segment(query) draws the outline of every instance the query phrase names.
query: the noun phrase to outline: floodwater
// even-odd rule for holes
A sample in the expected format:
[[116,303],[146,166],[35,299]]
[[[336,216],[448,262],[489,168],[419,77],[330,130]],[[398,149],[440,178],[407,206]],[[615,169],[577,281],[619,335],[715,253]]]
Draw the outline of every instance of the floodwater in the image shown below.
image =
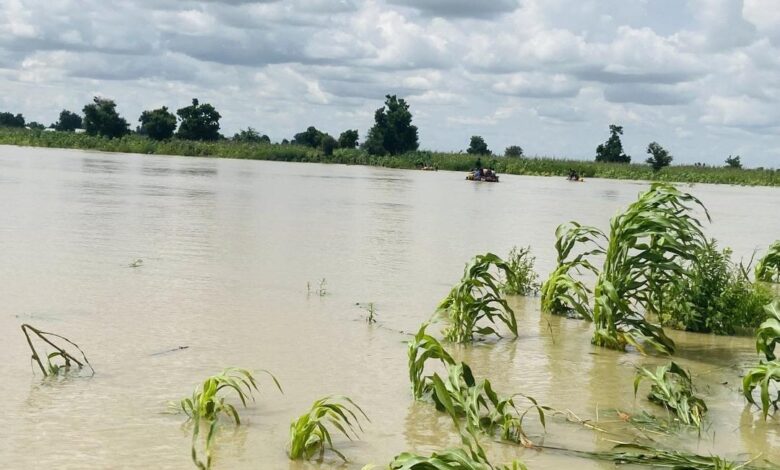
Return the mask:
[[[459,443],[449,419],[427,404],[412,401],[407,377],[405,340],[429,317],[472,255],[490,250],[504,256],[513,245],[531,245],[542,277],[554,267],[553,231],[558,224],[572,219],[606,228],[609,217],[632,201],[647,184],[594,179],[580,185],[557,178],[502,176],[501,184],[467,183],[459,173],[406,171],[364,167],[114,154],[0,146],[0,299],[0,390],[4,399],[0,420],[0,463],[8,469],[51,469],[190,468],[190,433],[182,415],[166,414],[168,401],[187,396],[203,378],[229,366],[271,370],[283,384],[283,396],[259,373],[262,390],[255,403],[240,411],[245,424],[236,430],[225,424],[217,437],[215,469],[357,469],[368,463],[385,464],[401,451],[429,452]],[[540,315],[538,298],[512,299],[519,318],[520,336],[453,350],[504,394],[521,392],[617,431],[617,435],[606,435],[551,417],[545,434],[529,416],[528,433],[546,446],[585,450],[609,449],[611,440],[629,440],[637,433],[615,419],[615,411],[664,413],[646,401],[644,387],[635,400],[632,387],[635,366],[659,364],[664,359],[598,349],[590,345],[588,323]],[[658,445],[738,459],[759,456],[780,462],[780,423],[776,417],[764,425],[755,409],[748,409],[739,391],[741,369],[757,361],[752,339],[673,333],[680,351],[675,359],[691,370],[710,409],[704,432],[656,437]],[[780,235],[780,189],[686,185],[712,212],[706,231],[745,260]],[[289,422],[326,394],[348,394],[370,417],[360,441],[335,440],[350,462],[344,465],[331,455],[322,463],[290,463],[286,456]],[[44,381],[34,369],[19,325],[24,323],[64,335],[82,345],[96,371],[95,376]],[[554,451],[524,449],[483,439],[496,463],[521,458],[531,469],[613,467]],[[368,326],[360,304],[375,303],[379,323]],[[322,278],[327,295],[316,294]],[[138,257],[144,265],[128,267]]]

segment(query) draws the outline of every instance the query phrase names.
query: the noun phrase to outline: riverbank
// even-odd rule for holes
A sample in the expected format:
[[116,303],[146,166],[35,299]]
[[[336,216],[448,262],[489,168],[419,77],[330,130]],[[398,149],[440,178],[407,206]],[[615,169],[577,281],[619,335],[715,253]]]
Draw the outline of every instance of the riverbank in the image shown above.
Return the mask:
[[[173,139],[166,141],[156,141],[134,134],[119,139],[111,139],[72,133],[3,128],[0,132],[0,144],[37,147],[97,150],[111,152],[190,156],[204,156],[224,158],[279,161],[328,163],[375,166],[410,169],[426,166],[434,166],[441,170],[467,171],[474,167],[476,156],[466,154],[420,151],[394,156],[374,156],[358,149],[337,149],[330,155],[325,155],[321,150],[297,145],[256,143],[241,143],[230,141],[204,142]],[[493,167],[498,173],[540,176],[566,176],[572,168],[585,178],[598,178],[697,183],[728,184],[759,186],[780,186],[780,170],[764,169],[739,169],[716,167],[682,166],[671,166],[655,172],[646,164],[621,164],[539,157],[529,158],[512,158],[493,156],[482,156],[483,165]]]

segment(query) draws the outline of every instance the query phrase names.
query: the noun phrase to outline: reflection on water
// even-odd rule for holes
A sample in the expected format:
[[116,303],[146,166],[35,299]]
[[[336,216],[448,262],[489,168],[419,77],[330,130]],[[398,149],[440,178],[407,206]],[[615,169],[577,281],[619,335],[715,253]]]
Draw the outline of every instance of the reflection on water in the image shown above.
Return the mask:
[[[531,245],[543,276],[554,265],[553,231],[558,224],[572,219],[606,228],[611,215],[634,200],[643,183],[594,180],[575,185],[563,179],[503,176],[500,184],[467,183],[459,173],[402,171],[377,168],[129,155],[0,147],[0,199],[6,202],[0,214],[0,294],[5,302],[0,317],[0,386],[6,399],[0,425],[11,439],[0,439],[0,454],[5,468],[189,468],[190,434],[182,416],[166,414],[168,401],[187,396],[202,379],[229,365],[272,370],[284,385],[284,396],[263,383],[256,403],[242,411],[242,428],[223,427],[217,440],[216,468],[360,468],[363,463],[383,464],[405,449],[428,453],[460,442],[449,420],[427,403],[414,403],[408,386],[405,340],[430,314],[474,254],[489,251],[505,255],[513,245]],[[601,350],[590,346],[591,326],[585,322],[541,315],[537,299],[511,299],[518,315],[520,336],[452,349],[503,394],[522,392],[558,409],[569,409],[585,420],[614,415],[615,410],[663,412],[631,390],[636,366],[653,367],[666,359]],[[740,370],[757,359],[752,339],[673,333],[680,350],[675,359],[692,371],[709,407],[708,428],[701,439],[693,433],[659,439],[659,444],[737,458],[746,454],[780,459],[780,436],[777,419],[764,424],[739,394]],[[372,417],[360,442],[338,443],[352,463],[289,463],[285,451],[289,423],[322,395],[348,394]],[[780,219],[768,217],[780,205],[780,190],[696,185],[691,190],[709,207],[714,221],[706,232],[747,259],[756,248],[763,249],[780,234]],[[83,346],[98,373],[92,378],[49,383],[31,374],[28,350],[18,327],[22,321],[66,335]],[[582,426],[551,418],[546,432],[529,417],[528,432],[548,445],[587,450],[608,449],[610,442]],[[498,462],[521,458],[532,468],[612,468],[608,465],[549,451],[524,450],[486,440],[486,447]],[[379,308],[379,325],[368,327],[356,302],[374,302]],[[328,296],[306,296],[306,284],[326,277]],[[145,261],[140,268],[127,267],[137,257]],[[615,423],[617,431],[630,438],[622,422]],[[153,355],[179,346],[190,347],[167,354]]]

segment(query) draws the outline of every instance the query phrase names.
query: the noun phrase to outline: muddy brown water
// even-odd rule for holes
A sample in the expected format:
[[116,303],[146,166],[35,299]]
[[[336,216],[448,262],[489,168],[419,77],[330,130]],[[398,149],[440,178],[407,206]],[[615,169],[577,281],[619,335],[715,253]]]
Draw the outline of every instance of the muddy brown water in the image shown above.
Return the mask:
[[[187,395],[204,377],[231,365],[273,371],[285,388],[282,396],[264,378],[257,402],[241,412],[246,424],[235,430],[225,425],[217,438],[215,469],[359,468],[366,463],[384,464],[401,451],[429,452],[459,443],[449,420],[427,404],[412,401],[407,377],[405,340],[427,319],[472,255],[489,250],[504,256],[513,245],[532,245],[540,274],[546,275],[554,264],[553,229],[569,219],[605,227],[610,216],[636,198],[646,183],[604,180],[570,183],[561,178],[503,176],[500,184],[466,182],[460,173],[403,171],[378,168],[114,154],[0,146],[0,299],[0,386],[4,400],[0,417],[0,461],[5,469],[191,468],[189,431],[181,415],[166,414],[167,402]],[[530,394],[543,403],[600,422],[618,435],[602,435],[555,417],[549,420],[546,434],[529,417],[528,432],[547,446],[586,450],[609,449],[609,439],[630,439],[634,432],[615,419],[614,410],[664,412],[631,392],[635,366],[659,364],[663,359],[592,348],[588,323],[540,315],[538,298],[514,298],[521,336],[453,350],[501,392]],[[740,370],[757,360],[752,339],[676,333],[679,362],[690,369],[710,409],[701,438],[694,431],[657,439],[659,445],[742,460],[758,455],[780,462],[780,422],[775,418],[764,424],[739,394]],[[684,186],[708,205],[713,219],[706,232],[745,259],[780,236],[780,192],[776,189],[702,185]],[[371,419],[360,441],[336,443],[351,462],[343,465],[331,456],[321,463],[290,463],[285,452],[290,421],[325,394],[347,394],[362,406]],[[94,377],[47,381],[34,373],[19,325],[24,322],[71,337],[84,348],[97,372]],[[531,468],[613,468],[609,465],[552,451],[528,450],[483,440],[496,463],[519,458]],[[369,327],[359,303],[375,303],[379,322]],[[327,295],[321,297],[313,292],[324,277]],[[143,266],[127,267],[140,257]],[[181,346],[187,349],[155,354]]]

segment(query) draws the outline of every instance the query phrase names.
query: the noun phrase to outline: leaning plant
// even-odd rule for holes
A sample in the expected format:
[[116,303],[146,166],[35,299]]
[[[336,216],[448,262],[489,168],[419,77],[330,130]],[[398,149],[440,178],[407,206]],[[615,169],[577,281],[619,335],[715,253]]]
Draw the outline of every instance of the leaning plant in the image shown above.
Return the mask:
[[755,277],[757,281],[780,283],[780,239],[771,244],[765,256],[760,259],[756,265],[755,272]]
[[420,399],[426,394],[431,391],[431,386],[430,376],[424,376],[425,367],[428,360],[435,360],[440,362],[446,366],[454,365],[456,362],[436,338],[426,333],[428,323],[424,323],[420,328],[418,332],[409,343],[408,350],[408,359],[409,377],[415,399]]
[[704,400],[694,394],[693,383],[689,373],[673,361],[668,364],[657,367],[655,372],[641,367],[637,372],[634,382],[634,393],[636,397],[640,383],[644,380],[649,380],[651,384],[648,400],[663,406],[674,414],[684,424],[700,427],[702,419],[707,410]]
[[498,322],[503,323],[517,337],[517,324],[514,312],[503,297],[494,271],[500,271],[507,280],[514,280],[514,274],[509,265],[495,254],[488,253],[475,257],[466,267],[461,281],[454,286],[446,298],[442,300],[437,309],[437,313],[444,316],[449,324],[444,331],[445,338],[449,341],[464,343],[473,342],[475,334],[485,335],[494,334],[501,336],[493,326],[479,326],[484,320],[494,325]]
[[342,396],[326,396],[314,402],[310,410],[291,423],[290,430],[290,443],[289,456],[291,460],[311,459],[315,454],[319,454],[319,459],[323,458],[326,449],[333,452],[346,462],[346,457],[334,447],[330,430],[328,424],[332,426],[343,434],[350,440],[357,436],[357,430],[363,431],[359,421],[359,414],[368,421],[368,417],[358,405],[348,397]]
[[[22,324],[21,327],[32,354],[31,358],[39,367],[44,376],[55,376],[71,371],[74,366],[80,370],[88,366],[94,376],[94,371],[86,356],[80,347],[75,343],[66,337],[53,333],[40,330],[28,324]],[[37,338],[54,350],[42,356],[34,344],[33,337]],[[77,350],[80,358],[75,355]]]

